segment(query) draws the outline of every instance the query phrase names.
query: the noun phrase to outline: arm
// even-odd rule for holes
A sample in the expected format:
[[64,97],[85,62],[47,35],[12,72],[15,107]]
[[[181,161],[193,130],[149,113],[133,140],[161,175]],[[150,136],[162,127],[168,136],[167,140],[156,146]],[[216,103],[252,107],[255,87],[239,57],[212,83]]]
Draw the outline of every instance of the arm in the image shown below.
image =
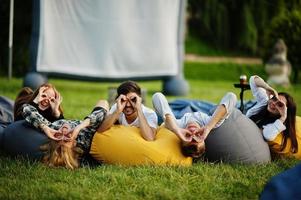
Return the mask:
[[[269,95],[275,95],[278,99],[278,94],[276,90],[270,86],[260,77],[255,75],[250,78],[250,83],[253,95],[255,95],[260,98],[269,98]],[[258,92],[258,88],[263,88],[265,93],[260,92],[260,89]]]
[[192,140],[192,133],[185,129],[183,129],[178,126],[176,121],[173,115],[171,114],[166,114],[165,117],[164,126],[168,129],[176,134],[180,140],[184,141],[189,142]]
[[28,104],[24,104],[22,112],[22,114],[25,120],[36,128],[39,129],[42,124],[48,126],[52,124],[40,114],[37,109],[33,106]]
[[215,128],[219,121],[220,121],[226,116],[227,112],[226,106],[224,104],[220,104],[216,109],[212,116],[211,117],[211,118],[208,124],[204,125],[209,129],[210,132],[213,128]]
[[120,113],[116,111],[111,114],[108,114],[101,125],[99,127],[97,130],[99,132],[103,132],[107,130],[112,127],[117,120],[118,120]]
[[273,123],[268,124],[263,126],[263,134],[264,138],[268,141],[273,141],[277,136],[279,134],[286,129],[286,127],[280,119],[277,120]]
[[199,119],[201,123],[199,124],[204,124],[204,126],[199,128],[194,132],[196,136],[199,140],[205,140],[208,136],[212,129],[217,128],[222,125],[225,120],[230,116],[235,108],[236,103],[237,99],[235,94],[231,92],[227,92],[222,99],[216,109],[212,116],[208,116],[208,115],[203,113],[199,113]]
[[156,133],[156,129],[152,127],[150,127],[146,119],[142,110],[141,105],[137,110],[139,122],[140,127],[140,131],[143,138],[148,141],[153,141],[155,138]]
[[198,136],[203,138],[205,140],[212,129],[217,128],[222,125],[225,120],[230,116],[235,108],[235,107],[237,100],[235,93],[229,92],[224,95],[212,116],[208,116],[207,114],[201,112],[197,114],[199,121],[199,123],[205,125],[196,131]]
[[277,101],[279,101],[276,105],[277,110],[279,111],[280,117],[279,119],[278,119],[273,123],[268,124],[264,126],[263,127],[263,134],[264,138],[268,141],[270,141],[274,140],[277,136],[279,134],[286,129],[286,126],[284,124],[286,120],[287,116],[287,107],[285,103],[280,100]]
[[42,130],[49,138],[55,140],[59,140],[54,136],[57,132],[57,131],[49,127],[52,124],[40,114],[39,113],[36,108],[28,104],[25,104],[23,108],[23,110],[22,114],[26,121],[32,125],[36,128]]
[[223,122],[224,119],[227,114],[227,110],[225,105],[224,104],[220,104],[216,109],[214,113],[210,118],[209,122],[204,126],[197,130],[196,129],[196,134],[200,139],[205,140],[208,136],[212,129],[216,128],[222,124],[219,122]]
[[[99,126],[101,124],[104,122],[108,107],[108,106],[99,105],[95,105],[97,106],[95,107],[90,115],[86,117],[84,121],[87,121],[85,120],[89,119],[89,121],[88,125],[83,128],[85,128],[89,126],[89,128],[92,132],[96,132],[96,130]],[[105,102],[106,105],[107,101],[101,100],[101,101]]]
[[60,108],[60,104],[61,104],[63,99],[62,98],[59,92],[55,91],[56,95],[55,93],[55,98],[50,100],[50,104],[52,112],[52,114],[56,119],[60,119],[64,118],[61,112]]
[[89,126],[91,129],[95,129],[95,131],[104,120],[106,116],[107,110],[105,108],[99,107],[95,107],[93,111],[90,115],[85,118],[85,120],[88,119],[90,120]]
[[116,100],[116,102],[112,107],[108,115],[107,115],[102,123],[97,130],[98,132],[102,132],[106,130],[107,130],[113,126],[118,119],[124,108],[126,104],[126,96],[122,95],[120,95]]
[[87,127],[90,126],[91,121],[90,118],[86,118],[85,120],[80,123],[80,124],[76,126],[72,132],[71,140],[72,139],[76,139],[79,133],[82,129]]
[[[149,120],[151,120],[150,117],[152,116],[148,116],[148,120],[147,120],[145,115],[143,111],[142,98],[136,94],[134,93],[128,97],[130,103],[133,107],[137,113],[137,117],[139,122],[140,132],[143,138],[148,141],[153,141],[155,138],[156,132],[156,128],[152,127],[150,125],[148,121]],[[153,123],[153,126],[156,126],[157,124],[157,119],[155,125]],[[154,112],[154,114],[156,117],[157,118],[156,114]],[[147,112],[146,114],[148,114]]]
[[255,76],[251,76],[249,81],[251,90],[253,95],[256,100],[256,105],[249,109],[246,114],[247,117],[250,117],[256,114],[262,110],[267,104],[269,99],[268,93],[266,89],[266,88],[273,92],[269,92],[269,94],[273,93],[277,95],[275,96],[278,96],[277,92],[273,89],[269,89],[270,88],[271,88],[263,79],[258,76],[254,75]]
[[152,98],[153,106],[156,111],[164,120],[164,126],[171,131],[177,135],[180,140],[188,142],[192,140],[192,135],[188,130],[180,128],[169,106],[168,102],[166,98],[162,93],[158,92],[154,94]]

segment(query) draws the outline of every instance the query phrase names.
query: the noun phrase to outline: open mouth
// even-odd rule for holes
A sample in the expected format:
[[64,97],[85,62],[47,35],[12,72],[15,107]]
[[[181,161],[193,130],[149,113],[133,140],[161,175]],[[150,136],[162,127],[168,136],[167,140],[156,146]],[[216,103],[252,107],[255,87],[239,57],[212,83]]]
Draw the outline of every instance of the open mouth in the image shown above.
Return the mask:
[[192,137],[192,141],[201,142],[203,140],[201,136],[199,135],[195,135]]
[[133,108],[131,107],[125,107],[124,110],[125,113],[132,113],[133,112]]
[[46,110],[49,106],[49,101],[48,100],[44,100],[42,101],[38,104],[40,109],[42,110]]
[[191,140],[190,145],[195,145],[199,143],[194,139],[192,139],[192,142]]
[[48,106],[48,100],[45,100],[41,102],[41,105],[45,107]]

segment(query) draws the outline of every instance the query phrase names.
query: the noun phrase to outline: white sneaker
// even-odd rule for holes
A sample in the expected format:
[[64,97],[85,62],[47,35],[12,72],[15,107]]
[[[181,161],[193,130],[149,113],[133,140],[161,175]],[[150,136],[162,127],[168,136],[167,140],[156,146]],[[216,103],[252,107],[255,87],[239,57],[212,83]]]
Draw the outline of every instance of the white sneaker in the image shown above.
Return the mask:
[[173,112],[172,112],[167,100],[163,94],[159,92],[157,92],[152,96],[152,100],[153,106],[157,114],[161,117],[165,119],[165,115],[168,114],[172,115],[173,117]]

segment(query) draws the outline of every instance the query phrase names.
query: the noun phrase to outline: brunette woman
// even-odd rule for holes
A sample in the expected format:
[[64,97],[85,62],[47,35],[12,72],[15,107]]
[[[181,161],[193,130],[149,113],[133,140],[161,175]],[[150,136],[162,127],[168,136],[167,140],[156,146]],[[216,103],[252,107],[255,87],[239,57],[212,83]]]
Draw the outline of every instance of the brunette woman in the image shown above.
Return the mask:
[[260,129],[262,129],[263,136],[268,142],[270,146],[271,151],[276,155],[287,156],[293,156],[297,158],[301,159],[301,152],[298,147],[300,143],[300,137],[297,136],[295,128],[296,126],[296,105],[292,96],[287,93],[283,92],[278,93],[277,91],[270,86],[260,77],[255,75],[250,78],[250,85],[253,96],[255,97],[257,102],[255,106],[250,109],[246,114],[249,118],[255,122]]

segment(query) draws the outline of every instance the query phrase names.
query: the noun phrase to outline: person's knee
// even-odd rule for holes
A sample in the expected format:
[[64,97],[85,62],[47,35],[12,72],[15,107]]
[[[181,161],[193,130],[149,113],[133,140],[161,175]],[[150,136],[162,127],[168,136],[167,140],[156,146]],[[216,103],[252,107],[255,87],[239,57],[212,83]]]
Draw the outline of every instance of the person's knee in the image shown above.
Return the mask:
[[233,109],[234,109],[237,102],[237,98],[235,94],[232,92],[227,92],[223,98],[221,102],[221,105],[222,103],[225,107],[227,111],[227,113],[228,115],[232,113]]
[[160,117],[165,118],[165,115],[168,114],[173,115],[171,108],[170,108],[167,100],[165,96],[160,92],[156,92],[152,97],[152,100],[153,106],[156,112]]
[[236,104],[237,100],[237,98],[236,94],[235,94],[232,92],[227,92],[225,96],[229,99],[230,102]]
[[109,109],[109,104],[107,100],[99,100],[96,105],[95,107],[101,107],[105,109],[107,112]]
[[152,99],[154,100],[157,99],[161,99],[166,97],[160,92],[157,92],[153,94]]
[[164,103],[166,99],[166,101],[167,101],[165,96],[160,92],[157,92],[153,94],[152,99],[152,103],[154,108],[157,109],[158,107],[159,106],[163,106],[161,105],[163,101]]

